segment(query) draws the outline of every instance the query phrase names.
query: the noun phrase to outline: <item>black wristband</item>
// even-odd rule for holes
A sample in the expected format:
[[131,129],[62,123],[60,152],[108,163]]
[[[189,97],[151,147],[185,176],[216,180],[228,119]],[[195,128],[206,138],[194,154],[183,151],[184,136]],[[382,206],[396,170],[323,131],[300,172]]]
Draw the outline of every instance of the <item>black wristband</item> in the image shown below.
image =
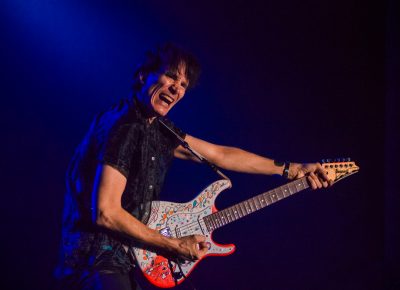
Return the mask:
[[285,161],[284,166],[284,168],[282,176],[283,178],[288,179],[289,171],[290,163],[289,161]]

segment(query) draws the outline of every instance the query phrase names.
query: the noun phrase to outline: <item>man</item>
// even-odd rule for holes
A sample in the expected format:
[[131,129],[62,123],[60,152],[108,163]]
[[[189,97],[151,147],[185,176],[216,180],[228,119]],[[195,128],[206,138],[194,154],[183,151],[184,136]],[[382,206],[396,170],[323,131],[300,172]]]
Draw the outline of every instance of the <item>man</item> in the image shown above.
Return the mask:
[[174,256],[186,259],[199,259],[207,253],[207,247],[202,236],[190,236],[179,238],[165,237],[158,232],[149,228],[145,224],[149,211],[149,202],[158,198],[167,169],[173,157],[190,160],[197,160],[181,146],[177,138],[160,124],[159,116],[196,151],[218,166],[224,169],[248,173],[269,175],[280,174],[292,180],[308,174],[308,181],[313,189],[330,186],[327,177],[319,163],[301,164],[279,162],[247,152],[237,148],[215,145],[184,133],[163,117],[184,97],[187,89],[194,86],[199,73],[199,67],[194,57],[174,45],[168,44],[148,53],[144,63],[136,70],[133,97],[129,100],[123,100],[117,105],[96,117],[87,135],[76,151],[67,173],[67,192],[65,202],[61,259],[56,275],[61,278],[64,289],[134,289],[134,282],[130,281],[129,271],[133,268],[132,254],[128,249],[132,243],[139,242]]

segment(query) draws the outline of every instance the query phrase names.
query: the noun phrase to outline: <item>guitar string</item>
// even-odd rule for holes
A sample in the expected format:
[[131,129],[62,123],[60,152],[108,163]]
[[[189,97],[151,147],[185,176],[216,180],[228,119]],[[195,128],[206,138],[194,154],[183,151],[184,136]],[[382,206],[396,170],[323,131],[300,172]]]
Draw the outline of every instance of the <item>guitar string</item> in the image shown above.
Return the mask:
[[[249,206],[247,208],[245,204],[245,214],[241,216],[238,211],[239,218],[243,217],[253,212],[263,208],[280,200],[285,198],[299,191],[296,185],[293,193],[292,193],[290,189],[289,184],[284,185],[279,187],[275,189],[265,192],[238,204],[244,204],[247,202]],[[229,218],[224,218],[222,214],[222,217],[213,221],[217,227],[211,226],[214,229],[221,226],[225,225],[233,221],[238,220],[234,214],[234,220],[230,221],[229,222]],[[197,221],[185,225],[177,228],[180,232],[185,231],[193,231],[193,227],[197,227],[197,224],[202,225]],[[262,195],[266,201],[266,204],[263,204],[259,201],[258,201],[261,206],[260,208],[257,208],[257,205],[254,199]],[[304,178],[297,180],[302,182],[302,184],[298,184],[304,189],[308,187],[308,184],[304,184]],[[233,208],[231,207],[223,210],[209,215],[207,216],[211,216],[217,213],[220,213],[228,209]],[[268,203],[268,201],[265,197],[266,194],[270,198],[272,202]],[[282,196],[283,197],[279,197],[278,190],[279,190]],[[200,219],[202,220],[207,228],[204,218]],[[252,208],[251,201],[253,203],[254,211]],[[288,195],[285,195],[285,192],[289,192]],[[277,196],[273,198],[274,194]],[[248,210],[250,206],[250,211]]]
[[[219,219],[214,219],[214,224],[218,227],[220,227],[219,223],[220,224],[224,225],[228,223],[232,222],[253,212],[259,209],[261,209],[273,203],[273,202],[270,203],[264,198],[266,201],[266,205],[263,205],[259,200],[259,204],[262,206],[258,208],[256,204],[253,199],[253,201],[253,206],[257,209],[253,210],[252,211],[251,206],[245,207],[246,210],[241,210],[233,209],[234,205],[218,212],[213,213],[207,216],[211,217],[216,214],[222,215]],[[189,231],[198,224],[198,220],[187,224],[181,227],[176,228],[181,231]],[[228,210],[231,209],[235,210],[234,214],[229,214],[228,212],[227,218],[223,217],[223,212]],[[272,194],[272,192],[266,192],[253,197],[255,198],[261,195]],[[247,200],[240,203],[241,204],[243,204],[247,202],[250,204],[249,200]],[[203,216],[202,220],[205,224],[204,217]],[[237,219],[235,212],[239,216]],[[231,221],[230,222],[229,217],[231,217]],[[211,227],[215,228],[212,224]],[[235,205],[237,206],[240,204]]]
[[[229,216],[234,218],[233,220],[229,220],[229,217],[225,218],[222,213],[223,212],[229,209],[233,209],[233,206],[225,209],[221,211],[208,215],[209,216],[210,216],[214,215],[218,213],[218,214],[223,215],[219,218],[214,220],[215,228],[212,224],[211,227],[214,229],[222,226],[234,221],[238,219],[235,214],[229,214]],[[257,208],[256,204],[253,199],[253,206],[257,209],[253,210],[252,211],[251,206],[247,207],[245,206],[246,211],[242,210],[241,209],[241,213],[235,209],[234,209],[237,213],[239,217],[240,218],[245,216],[259,209],[261,209],[273,203],[271,203],[266,202],[266,206],[262,206],[261,202],[259,202],[261,206],[260,208]],[[186,231],[193,231],[193,227],[196,227],[199,222],[195,221],[187,224],[181,227],[176,228],[181,232]],[[266,192],[254,197],[258,197],[260,195],[271,194],[270,192]],[[206,221],[205,223],[204,218],[204,217],[200,220],[203,221],[207,229]],[[249,200],[247,200],[240,203],[243,204],[247,202],[250,204]]]
[[[229,212],[226,218],[222,215],[219,219],[214,220],[214,223],[216,226],[211,225],[211,228],[215,229],[223,225],[225,225],[238,219],[235,214],[229,214]],[[208,231],[208,228],[204,219],[206,217],[202,217],[204,218],[201,218],[200,223],[197,221],[189,223],[181,227],[179,227],[175,228],[181,232],[186,231],[193,231],[193,230],[196,226],[202,222],[204,223],[204,225],[207,229]],[[245,216],[253,212],[253,210],[248,211],[248,208],[246,208],[245,214],[242,214],[238,212],[240,211],[236,211],[239,217],[240,218]],[[211,216],[217,213],[220,214],[224,211],[228,210],[233,208],[231,207],[228,208],[223,210],[209,215],[207,216]],[[256,207],[256,210],[263,208],[264,207],[257,208],[254,202],[254,206]]]
[[208,230],[206,223],[204,220],[204,218],[201,218],[200,223],[199,221],[193,222],[192,222],[181,227],[177,227],[176,230],[178,230],[180,233],[186,231],[192,231],[194,230],[192,229],[197,227],[197,224],[199,224],[201,228],[201,222],[205,223],[204,224],[204,227]]

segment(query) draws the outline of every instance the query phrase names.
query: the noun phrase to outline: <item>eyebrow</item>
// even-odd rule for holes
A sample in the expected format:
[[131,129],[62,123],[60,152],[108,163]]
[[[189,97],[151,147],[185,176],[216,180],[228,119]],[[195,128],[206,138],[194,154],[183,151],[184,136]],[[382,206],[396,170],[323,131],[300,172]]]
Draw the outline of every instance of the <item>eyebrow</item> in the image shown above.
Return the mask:
[[[178,70],[168,69],[166,69],[164,73],[165,74],[168,76],[170,76],[176,78],[178,77]],[[182,85],[184,85],[186,89],[187,86],[188,88],[189,81],[187,76],[185,73],[184,77],[185,79],[186,80],[182,81]]]

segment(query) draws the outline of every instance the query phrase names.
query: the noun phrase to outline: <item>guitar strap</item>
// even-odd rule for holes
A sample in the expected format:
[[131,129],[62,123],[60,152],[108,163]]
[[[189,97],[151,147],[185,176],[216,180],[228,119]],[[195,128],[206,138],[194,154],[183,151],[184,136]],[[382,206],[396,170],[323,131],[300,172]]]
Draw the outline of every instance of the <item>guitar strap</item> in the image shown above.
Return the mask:
[[216,165],[212,163],[207,159],[199,153],[190,147],[190,145],[178,134],[170,127],[166,124],[163,117],[158,117],[158,120],[160,124],[161,124],[173,134],[180,142],[183,147],[203,163],[207,165],[222,178],[230,181],[230,179],[223,173],[222,173]]

